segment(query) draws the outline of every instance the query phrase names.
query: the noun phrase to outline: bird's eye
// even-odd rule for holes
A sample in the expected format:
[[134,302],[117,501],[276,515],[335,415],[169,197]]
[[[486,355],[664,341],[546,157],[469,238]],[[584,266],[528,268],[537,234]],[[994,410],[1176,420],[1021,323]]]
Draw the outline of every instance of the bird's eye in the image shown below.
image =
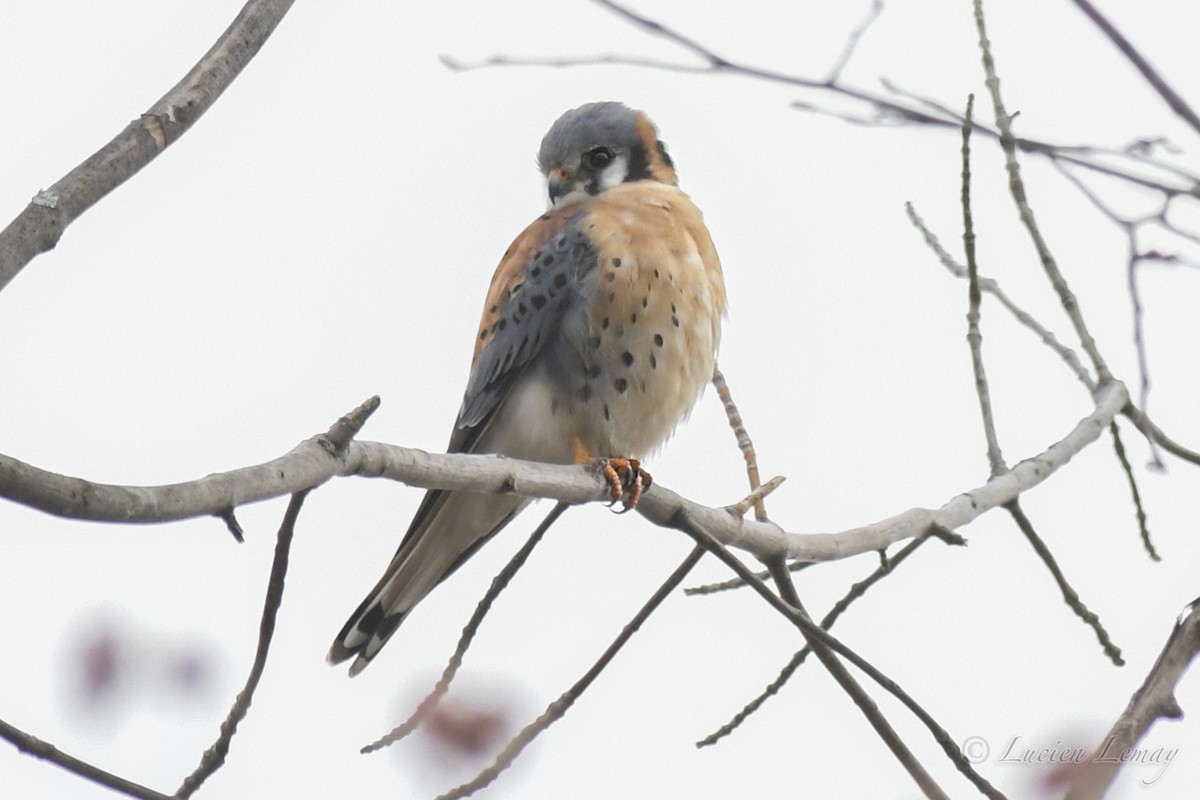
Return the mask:
[[587,168],[594,170],[602,170],[610,164],[614,158],[614,153],[609,148],[603,147],[596,147],[586,152],[583,157],[583,165]]

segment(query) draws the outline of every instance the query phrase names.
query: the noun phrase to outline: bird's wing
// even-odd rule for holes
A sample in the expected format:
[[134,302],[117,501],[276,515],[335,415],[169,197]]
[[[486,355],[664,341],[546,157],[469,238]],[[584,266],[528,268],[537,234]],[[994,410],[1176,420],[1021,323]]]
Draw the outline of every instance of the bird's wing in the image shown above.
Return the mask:
[[[551,210],[534,221],[509,247],[494,274],[477,336],[470,377],[448,452],[490,452],[488,432],[525,367],[554,333],[576,295],[578,278],[595,264],[595,256],[580,223],[585,212],[578,206]],[[340,631],[327,657],[333,664],[357,655],[350,674],[361,671],[397,628],[407,612],[442,580],[447,577],[530,501],[516,496],[432,490],[427,493],[386,572]]]

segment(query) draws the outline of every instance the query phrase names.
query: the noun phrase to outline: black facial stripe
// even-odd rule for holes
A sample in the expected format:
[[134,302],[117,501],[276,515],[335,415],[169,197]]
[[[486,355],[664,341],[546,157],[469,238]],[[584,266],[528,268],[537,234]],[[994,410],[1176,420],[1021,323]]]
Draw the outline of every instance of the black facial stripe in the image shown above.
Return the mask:
[[626,182],[650,179],[652,176],[649,169],[649,162],[646,151],[640,142],[631,148],[627,173]]
[[656,143],[658,154],[668,167],[674,169],[674,163],[668,152],[665,144],[662,140],[658,140]]

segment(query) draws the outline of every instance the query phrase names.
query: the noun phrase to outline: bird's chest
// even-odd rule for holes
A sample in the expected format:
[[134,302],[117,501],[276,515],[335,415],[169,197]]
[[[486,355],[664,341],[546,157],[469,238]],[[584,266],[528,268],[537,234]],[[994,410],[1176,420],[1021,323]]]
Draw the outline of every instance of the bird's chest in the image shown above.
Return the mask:
[[579,313],[575,325],[577,369],[572,388],[579,401],[580,435],[596,452],[607,455],[645,455],[659,446],[691,409],[713,373],[719,334],[720,311],[709,274],[694,242],[682,230],[651,230],[618,220],[595,240],[597,266],[582,280]]

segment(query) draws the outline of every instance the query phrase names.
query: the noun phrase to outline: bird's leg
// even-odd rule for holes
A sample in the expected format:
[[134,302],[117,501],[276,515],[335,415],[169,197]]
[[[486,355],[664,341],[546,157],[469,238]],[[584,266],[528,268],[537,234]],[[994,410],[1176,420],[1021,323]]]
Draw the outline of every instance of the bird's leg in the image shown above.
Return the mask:
[[610,488],[610,495],[614,504],[623,498],[623,512],[636,508],[644,491],[652,484],[652,476],[641,468],[639,459],[629,457],[596,457],[578,437],[572,437],[572,446],[575,464],[594,464],[599,467]]

